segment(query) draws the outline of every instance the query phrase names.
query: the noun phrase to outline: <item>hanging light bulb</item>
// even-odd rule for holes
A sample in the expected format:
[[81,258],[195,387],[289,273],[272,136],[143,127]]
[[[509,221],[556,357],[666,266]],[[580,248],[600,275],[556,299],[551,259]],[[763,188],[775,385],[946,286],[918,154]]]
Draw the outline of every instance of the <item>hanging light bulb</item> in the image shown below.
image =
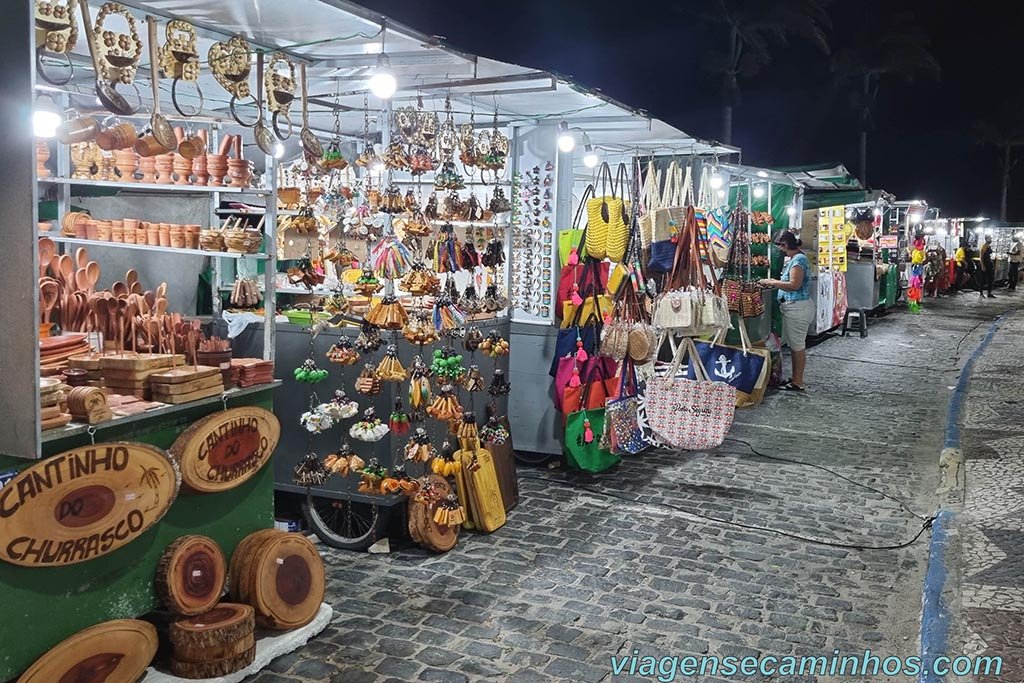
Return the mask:
[[754,187],[753,192],[753,196],[756,198],[763,198],[765,195],[765,190],[763,186],[759,185]]
[[766,178],[768,177],[768,173],[762,170],[757,172],[757,176],[760,178]]
[[589,168],[593,168],[597,166],[599,162],[599,158],[592,146],[588,135],[584,132],[584,151],[583,162],[585,167]]
[[787,213],[789,217],[795,216],[796,212],[796,210],[795,206],[791,205],[787,207]]
[[713,167],[712,173],[709,179],[709,183],[711,188],[717,190],[721,188],[724,184],[724,180],[717,167]]
[[390,99],[395,93],[397,89],[397,81],[391,70],[390,61],[387,55],[382,52],[378,55],[376,68],[374,73],[369,82],[369,87],[375,96],[381,99]]
[[36,99],[33,112],[33,129],[35,137],[44,138],[51,138],[55,137],[57,128],[61,122],[61,116],[51,96],[47,94],[41,94]]
[[285,152],[285,148],[282,142],[277,142],[274,147],[273,155],[275,159],[279,159],[283,158]]
[[557,143],[559,150],[566,153],[572,152],[575,147],[575,139],[566,121],[562,121],[559,125]]
[[723,190],[719,189],[718,191],[717,189],[716,196],[720,199],[724,199],[726,196],[726,192]]

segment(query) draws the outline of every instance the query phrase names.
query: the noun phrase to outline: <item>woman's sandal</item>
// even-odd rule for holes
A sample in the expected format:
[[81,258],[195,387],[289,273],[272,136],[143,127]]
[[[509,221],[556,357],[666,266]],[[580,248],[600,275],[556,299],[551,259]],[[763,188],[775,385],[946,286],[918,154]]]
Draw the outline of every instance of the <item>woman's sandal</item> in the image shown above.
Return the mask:
[[807,391],[805,387],[801,387],[795,384],[791,381],[781,386],[780,385],[780,390],[784,391],[803,392]]

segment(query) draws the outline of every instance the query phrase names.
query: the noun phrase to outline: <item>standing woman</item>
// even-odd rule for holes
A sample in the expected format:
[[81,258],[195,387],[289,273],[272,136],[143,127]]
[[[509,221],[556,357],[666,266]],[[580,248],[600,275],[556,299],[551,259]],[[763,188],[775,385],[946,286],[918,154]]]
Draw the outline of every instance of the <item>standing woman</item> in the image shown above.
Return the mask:
[[805,253],[800,249],[802,243],[791,230],[784,230],[777,238],[775,244],[787,259],[779,279],[762,279],[761,284],[766,287],[777,288],[783,319],[783,342],[790,347],[793,377],[781,386],[782,390],[802,392],[806,389],[804,374],[806,363],[806,338],[811,325],[815,319],[815,307],[810,295],[809,262]]
[[987,288],[987,298],[994,298],[993,291],[995,275],[995,270],[992,249],[992,235],[986,235],[980,251],[980,258],[982,274],[981,284],[979,287],[980,296],[984,297]]

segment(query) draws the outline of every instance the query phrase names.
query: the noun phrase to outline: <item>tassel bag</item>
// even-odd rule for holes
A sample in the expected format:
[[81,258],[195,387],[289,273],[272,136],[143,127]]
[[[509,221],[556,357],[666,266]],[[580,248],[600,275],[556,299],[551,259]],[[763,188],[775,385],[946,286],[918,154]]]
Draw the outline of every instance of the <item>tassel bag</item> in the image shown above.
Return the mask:
[[722,290],[728,304],[729,311],[743,318],[760,317],[765,311],[761,286],[750,277],[751,259],[751,250],[748,229],[749,214],[739,204],[733,214],[732,219],[734,234],[722,282]]
[[594,196],[586,201],[587,223],[584,240],[587,255],[602,261],[606,258],[619,263],[624,257],[628,242],[629,230],[629,219],[626,204],[623,197],[627,172],[624,164],[619,165],[616,178],[613,179],[610,167],[604,162],[598,173],[602,196]]
[[571,227],[570,229],[559,232],[559,252],[560,266],[564,269],[567,265],[580,263],[586,256],[585,239],[585,229],[580,228],[580,222],[583,210],[588,198],[594,196],[594,187],[591,183],[585,189]]
[[689,213],[692,208],[691,169],[687,165],[685,179],[676,161],[671,163],[666,174],[664,191],[662,195],[662,207],[655,211],[653,223],[653,239],[648,256],[647,271],[653,274],[671,272],[677,244],[684,229]]
[[564,434],[563,449],[567,463],[572,468],[594,473],[601,472],[621,462],[621,457],[601,447],[600,437],[604,430],[606,415],[605,408],[595,409],[585,409],[589,398],[585,390],[581,395],[579,403],[575,411],[568,414]]
[[[736,389],[726,383],[710,381],[706,373],[691,339],[684,339],[675,354],[672,364],[664,376],[655,376],[647,380],[645,392],[646,417],[657,437],[669,447],[688,450],[711,450],[721,445],[731,427],[735,413]],[[676,376],[685,356],[691,356],[696,380]]]

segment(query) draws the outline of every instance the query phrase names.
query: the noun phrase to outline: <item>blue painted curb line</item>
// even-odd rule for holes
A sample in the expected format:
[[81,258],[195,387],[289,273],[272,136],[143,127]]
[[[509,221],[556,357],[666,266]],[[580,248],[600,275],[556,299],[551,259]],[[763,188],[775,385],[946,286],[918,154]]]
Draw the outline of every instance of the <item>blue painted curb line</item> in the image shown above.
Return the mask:
[[[949,529],[954,517],[953,510],[943,509],[938,512],[932,526],[932,532],[928,556],[928,564],[922,593],[922,621],[920,651],[923,668],[919,683],[938,683],[945,678],[931,671],[931,662],[937,657],[947,654],[951,617],[950,610],[943,597],[947,576],[946,557],[949,547]],[[945,434],[944,449],[958,449],[962,446],[959,424],[973,368],[977,360],[993,339],[1006,315],[1004,314],[994,321],[983,339],[968,358],[960,375],[949,404]]]

